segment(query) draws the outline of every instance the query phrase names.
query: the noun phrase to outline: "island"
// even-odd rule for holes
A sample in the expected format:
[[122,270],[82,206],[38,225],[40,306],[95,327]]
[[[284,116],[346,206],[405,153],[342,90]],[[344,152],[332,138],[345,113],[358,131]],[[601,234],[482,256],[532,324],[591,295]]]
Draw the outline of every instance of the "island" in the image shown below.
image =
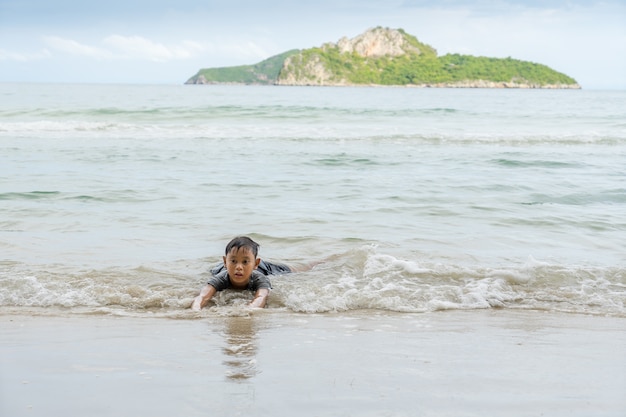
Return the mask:
[[533,88],[556,89],[581,89],[580,85],[572,78],[545,65],[511,58],[496,58],[457,54],[438,55],[436,49],[422,42],[402,29],[375,27],[351,39],[345,37],[334,43],[327,43],[321,46],[302,50],[294,49],[272,57],[253,65],[201,69],[185,84],[250,84],[292,86],[395,86],[449,88]]

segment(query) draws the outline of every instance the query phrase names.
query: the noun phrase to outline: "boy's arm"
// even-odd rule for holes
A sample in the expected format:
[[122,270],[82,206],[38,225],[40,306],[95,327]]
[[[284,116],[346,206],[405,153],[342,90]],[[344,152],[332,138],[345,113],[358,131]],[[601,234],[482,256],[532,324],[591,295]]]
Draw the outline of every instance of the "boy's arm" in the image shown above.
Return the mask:
[[198,311],[202,309],[215,294],[217,292],[216,288],[209,284],[207,284],[201,291],[199,295],[195,298],[190,309]]
[[256,291],[254,298],[250,303],[250,307],[257,308],[264,308],[268,299],[270,291],[268,288],[261,288]]

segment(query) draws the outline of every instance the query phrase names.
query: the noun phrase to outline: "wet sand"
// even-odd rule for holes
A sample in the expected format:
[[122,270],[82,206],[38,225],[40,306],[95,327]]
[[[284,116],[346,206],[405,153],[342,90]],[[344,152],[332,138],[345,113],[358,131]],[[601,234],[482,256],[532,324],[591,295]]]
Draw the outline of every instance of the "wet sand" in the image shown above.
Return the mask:
[[216,316],[182,320],[151,318],[101,316],[34,317],[14,314],[0,315],[0,416],[87,416],[370,416],[626,416],[626,319],[531,311],[494,310],[476,311],[452,311],[422,314],[398,314],[369,311],[331,314],[298,314],[265,310],[249,315]]

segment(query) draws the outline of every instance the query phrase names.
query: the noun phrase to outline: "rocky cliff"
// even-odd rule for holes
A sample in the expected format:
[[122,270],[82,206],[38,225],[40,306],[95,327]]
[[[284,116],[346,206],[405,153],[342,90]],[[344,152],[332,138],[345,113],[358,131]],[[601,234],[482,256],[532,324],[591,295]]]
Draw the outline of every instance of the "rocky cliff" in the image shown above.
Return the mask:
[[371,29],[360,35],[351,39],[344,37],[339,40],[336,45],[331,44],[327,44],[327,47],[337,47],[340,53],[345,54],[350,54],[354,53],[363,57],[370,57],[374,58],[386,56],[394,57],[403,55],[407,53],[412,53],[421,54],[420,48],[415,44],[410,43],[404,33],[394,29],[388,29],[379,27]]
[[327,85],[342,86],[359,84],[351,82],[332,68],[325,56],[335,52],[350,59],[357,57],[374,60],[386,57],[390,58],[402,56],[409,54],[419,55],[426,51],[431,54],[437,54],[432,48],[426,45],[420,44],[417,40],[410,42],[408,37],[400,30],[377,27],[351,39],[343,37],[336,43],[326,43],[320,49],[319,54],[314,48],[289,57],[285,61],[276,84],[281,85],[313,85],[322,86]]

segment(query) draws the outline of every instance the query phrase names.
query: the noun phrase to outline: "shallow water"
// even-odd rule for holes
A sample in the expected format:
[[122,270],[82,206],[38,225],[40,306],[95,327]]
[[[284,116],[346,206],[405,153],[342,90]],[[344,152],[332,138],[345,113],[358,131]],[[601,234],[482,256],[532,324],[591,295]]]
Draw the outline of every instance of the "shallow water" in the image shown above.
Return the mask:
[[[98,313],[196,317],[185,310],[233,235],[249,234],[261,244],[261,257],[293,264],[321,263],[310,271],[276,278],[270,307],[302,312],[343,311],[361,309],[419,312],[447,309],[522,308],[626,316],[626,186],[626,93],[621,91],[556,91],[377,88],[285,88],[277,87],[0,84],[0,308]],[[217,309],[245,303],[247,294],[225,293],[216,298]]]

